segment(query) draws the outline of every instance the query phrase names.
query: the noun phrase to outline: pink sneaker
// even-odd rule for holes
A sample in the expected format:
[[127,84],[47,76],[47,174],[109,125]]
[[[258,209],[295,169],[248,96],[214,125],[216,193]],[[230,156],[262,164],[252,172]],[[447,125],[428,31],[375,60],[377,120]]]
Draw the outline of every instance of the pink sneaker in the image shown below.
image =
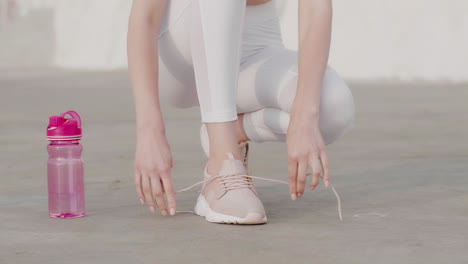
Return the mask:
[[260,200],[250,177],[247,177],[247,170],[242,161],[234,159],[232,153],[228,153],[228,159],[224,161],[222,167],[216,176],[209,175],[206,166],[204,172],[206,181],[198,198],[195,208],[195,213],[201,216],[204,216],[207,221],[215,223],[238,224],[263,224],[267,222],[266,214],[262,203]]

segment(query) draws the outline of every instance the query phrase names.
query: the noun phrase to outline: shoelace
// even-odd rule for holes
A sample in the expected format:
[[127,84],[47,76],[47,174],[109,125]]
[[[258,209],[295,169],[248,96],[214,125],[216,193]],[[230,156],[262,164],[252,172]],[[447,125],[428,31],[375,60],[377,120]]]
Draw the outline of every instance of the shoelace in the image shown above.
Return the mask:
[[252,180],[248,175],[240,174],[235,174],[231,175],[226,175],[220,176],[217,178],[222,187],[222,192],[226,191],[245,188],[249,188],[254,187],[252,181]]
[[[246,188],[253,187],[252,179],[255,179],[267,181],[274,182],[282,184],[289,185],[289,183],[284,181],[273,179],[254,176],[250,175],[240,174],[235,174],[234,177],[231,175],[218,175],[202,181],[197,182],[186,188],[176,191],[181,192],[187,191],[199,185],[210,182],[216,179],[220,179],[221,183],[223,183],[223,187],[226,191],[231,190],[242,188]],[[333,192],[336,197],[338,206],[338,214],[341,222],[342,220],[342,216],[341,201],[340,197],[335,189],[331,183],[329,185]],[[180,213],[185,212],[192,213],[190,211],[180,211]],[[311,176],[311,173],[306,174]],[[237,179],[228,179],[230,178],[235,178]]]

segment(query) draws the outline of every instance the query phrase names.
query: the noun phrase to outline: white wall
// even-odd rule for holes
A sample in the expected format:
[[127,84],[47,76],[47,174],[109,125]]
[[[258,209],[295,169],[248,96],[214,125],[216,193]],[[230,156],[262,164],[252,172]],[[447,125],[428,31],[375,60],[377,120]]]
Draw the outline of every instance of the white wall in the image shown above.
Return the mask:
[[[468,81],[468,1],[464,0],[352,0],[334,0],[334,24],[330,64],[346,78],[359,80],[384,79],[450,81]],[[55,64],[61,67],[83,69],[112,69],[125,67],[126,63],[125,41],[127,21],[131,0],[21,0],[23,13],[33,7],[44,6],[53,6],[55,17]],[[282,16],[282,27],[286,45],[291,48],[297,47],[297,0],[278,0]]]
[[55,63],[65,68],[112,69],[126,67],[126,39],[128,19],[131,5],[131,0],[57,0],[55,11],[56,51]]
[[[330,64],[334,67],[346,78],[359,79],[382,79],[468,81],[468,1],[462,0],[334,0],[334,20]],[[297,24],[293,18],[296,14],[297,1],[285,0],[290,2],[285,12],[283,29],[292,28]],[[297,47],[297,35],[295,30],[283,30],[288,47]]]

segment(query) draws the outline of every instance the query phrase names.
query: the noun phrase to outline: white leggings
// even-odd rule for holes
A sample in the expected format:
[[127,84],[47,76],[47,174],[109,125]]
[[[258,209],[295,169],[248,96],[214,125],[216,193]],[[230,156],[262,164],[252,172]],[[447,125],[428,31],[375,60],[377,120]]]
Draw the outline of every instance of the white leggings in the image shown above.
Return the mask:
[[[289,121],[289,115],[295,94],[298,76],[297,65],[297,52],[285,49],[282,43],[279,21],[273,1],[259,6],[245,6],[245,0],[167,0],[159,36],[159,85],[161,100],[177,107],[184,108],[200,105],[202,123],[236,121],[238,113],[244,113],[243,119],[246,135],[254,142],[273,141],[284,141]],[[329,144],[339,137],[353,121],[355,109],[353,97],[347,85],[332,68],[328,67],[324,76],[321,94],[320,119],[320,129],[325,142]]]

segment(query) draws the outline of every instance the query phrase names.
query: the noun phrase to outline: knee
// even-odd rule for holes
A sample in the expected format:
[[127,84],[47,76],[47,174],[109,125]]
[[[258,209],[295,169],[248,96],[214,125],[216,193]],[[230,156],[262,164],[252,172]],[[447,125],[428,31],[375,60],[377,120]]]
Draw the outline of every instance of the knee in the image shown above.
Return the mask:
[[346,131],[350,127],[354,120],[355,114],[355,103],[351,91],[348,86],[340,76],[332,69],[328,68],[324,77],[321,105],[321,119],[320,123],[323,136],[326,143],[328,144],[334,141]]

